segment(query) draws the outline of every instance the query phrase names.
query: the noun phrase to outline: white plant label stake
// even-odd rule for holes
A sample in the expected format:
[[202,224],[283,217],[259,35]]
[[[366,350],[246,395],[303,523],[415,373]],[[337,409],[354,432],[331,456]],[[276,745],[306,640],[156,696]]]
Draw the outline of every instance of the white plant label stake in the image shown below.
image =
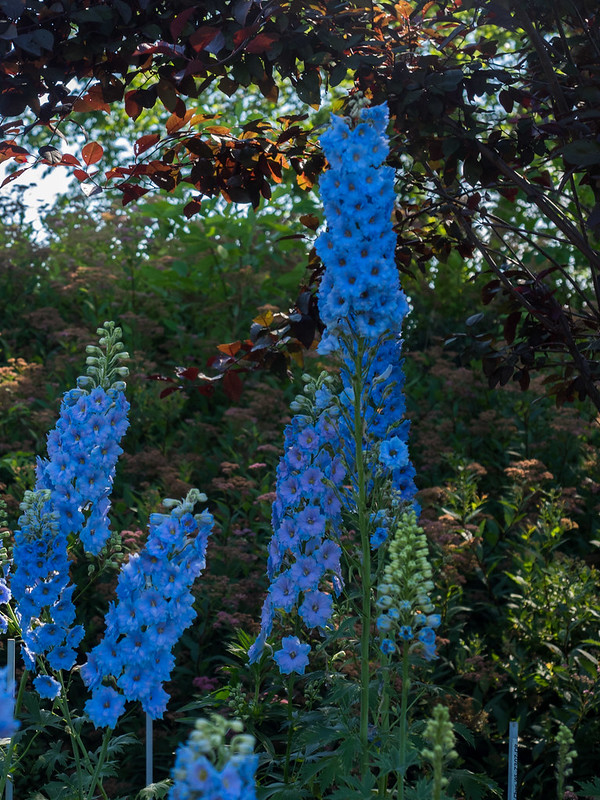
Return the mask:
[[508,800],[517,800],[517,777],[518,755],[518,721],[511,721],[509,724],[509,746],[508,769]]

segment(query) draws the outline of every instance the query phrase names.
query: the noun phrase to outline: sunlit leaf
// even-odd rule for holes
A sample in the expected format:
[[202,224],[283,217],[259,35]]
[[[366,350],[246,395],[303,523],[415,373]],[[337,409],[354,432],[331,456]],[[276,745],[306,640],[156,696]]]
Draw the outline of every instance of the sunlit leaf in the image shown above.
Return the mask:
[[267,311],[254,318],[253,321],[258,324],[267,329],[273,321],[274,317],[272,310],[267,310]]
[[102,158],[104,151],[103,147],[97,142],[88,142],[82,149],[81,155],[85,164],[89,166],[97,162]]
[[212,26],[202,26],[195,31],[189,38],[189,43],[196,52],[200,52],[202,50],[220,33],[220,29]]
[[219,344],[217,347],[218,350],[224,353],[229,356],[234,357],[238,353],[242,346],[242,342],[240,340],[230,343]]
[[134,152],[136,156],[138,156],[156,144],[160,139],[160,134],[148,134],[141,137],[135,142],[134,147]]
[[100,111],[110,111],[110,107],[105,101],[103,95],[103,89],[101,84],[95,84],[81,97],[76,100],[73,105],[73,111],[77,112]]

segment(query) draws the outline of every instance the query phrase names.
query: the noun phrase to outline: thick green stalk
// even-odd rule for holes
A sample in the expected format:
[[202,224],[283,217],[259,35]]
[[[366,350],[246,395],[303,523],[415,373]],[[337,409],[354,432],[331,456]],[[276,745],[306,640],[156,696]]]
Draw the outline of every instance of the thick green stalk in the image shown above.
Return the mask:
[[288,680],[288,684],[287,688],[288,692],[288,730],[285,761],[284,772],[284,783],[287,784],[289,780],[289,772],[291,752],[293,737],[293,696],[294,674],[290,673]]
[[[379,725],[381,740],[385,742],[388,738],[390,727],[390,664],[391,660],[388,655],[382,654],[383,681],[382,696],[379,713]],[[387,798],[387,791],[388,775],[384,774],[379,777],[378,788],[378,796],[381,798]]]
[[436,760],[433,766],[433,781],[432,800],[441,800],[442,794],[442,788],[443,766],[441,758]]
[[409,657],[409,642],[405,639],[403,643],[402,662],[402,688],[401,701],[400,724],[400,758],[401,770],[398,777],[398,800],[403,800],[404,796],[404,791],[406,768],[406,751],[408,727],[407,716],[409,684],[410,684],[409,673],[410,662]]
[[[109,743],[112,733],[112,728],[106,728],[104,733],[101,751],[99,755],[97,764],[92,776],[91,785],[86,800],[92,800],[98,780],[98,777],[105,760]],[[99,788],[102,794],[103,798],[108,798],[104,789],[101,784]]]
[[360,689],[360,736],[361,776],[365,777],[369,769],[369,743],[368,739],[370,666],[369,662],[371,617],[371,557],[369,533],[369,516],[367,506],[367,496],[366,473],[364,459],[363,424],[361,403],[363,390],[362,361],[364,350],[363,343],[359,340],[354,364],[355,372],[352,383],[354,394],[354,442],[357,484],[358,484],[358,523],[361,540],[362,559],[361,570],[362,594],[361,668]]
[[61,676],[60,681],[62,686],[62,690],[58,700],[58,704],[62,712],[63,718],[67,724],[68,731],[72,746],[72,749],[75,761],[77,777],[79,797],[83,799],[83,777],[81,767],[79,748],[83,746],[79,736],[74,727],[65,693],[65,687]]

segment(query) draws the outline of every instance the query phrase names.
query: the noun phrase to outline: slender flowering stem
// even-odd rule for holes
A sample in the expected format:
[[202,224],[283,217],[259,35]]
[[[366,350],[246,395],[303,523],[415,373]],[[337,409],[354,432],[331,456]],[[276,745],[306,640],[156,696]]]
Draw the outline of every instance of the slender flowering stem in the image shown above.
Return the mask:
[[[98,783],[98,777],[105,760],[112,733],[112,728],[106,728],[104,733],[101,750],[95,769],[92,776],[92,781],[86,800],[92,800],[96,786]],[[102,794],[103,798],[107,798],[107,795],[101,783],[98,787]]]
[[86,758],[89,758],[86,750],[83,746],[83,744],[74,727],[69,708],[68,702],[65,696],[65,686],[61,675],[60,674],[61,692],[56,702],[58,703],[64,719],[67,724],[67,731],[71,740],[72,747],[76,768],[79,796],[83,799],[83,778],[79,748],[81,748]]
[[370,644],[371,602],[371,552],[369,536],[369,514],[367,508],[367,492],[364,457],[363,426],[361,403],[363,387],[362,364],[365,343],[360,338],[357,343],[353,381],[354,397],[354,444],[358,497],[358,522],[361,540],[362,562],[361,568],[362,596],[361,666],[360,709],[360,735],[361,773],[364,778],[369,768],[369,743],[368,739],[370,666],[369,662]]
[[398,782],[398,799],[403,800],[406,769],[406,750],[408,727],[407,719],[408,695],[410,682],[409,673],[410,664],[409,655],[409,650],[410,642],[405,640],[403,643],[402,662],[402,688],[401,701],[400,724],[400,770]]
[[289,770],[292,744],[293,734],[293,697],[294,677],[295,673],[291,672],[287,682],[288,700],[288,729],[284,773],[284,782],[286,785],[289,781]]
[[[379,714],[381,737],[384,742],[386,740],[390,729],[390,671],[391,659],[388,655],[384,654],[382,656],[383,683],[382,690],[382,697],[380,705]],[[387,774],[382,774],[379,780],[379,797],[384,799],[387,795]]]
[[[92,800],[98,781],[98,776],[105,759],[110,738],[113,730],[106,728],[103,740],[102,749],[95,767],[93,766],[87,749],[73,723],[66,695],[66,688],[61,674],[60,673],[61,693],[57,700],[64,718],[67,723],[68,732],[71,739],[77,774],[79,790],[79,796],[83,799],[84,795],[83,782],[82,759],[88,772],[92,777],[90,788],[86,796],[86,800]],[[103,798],[107,798],[106,792],[100,784],[99,788]]]

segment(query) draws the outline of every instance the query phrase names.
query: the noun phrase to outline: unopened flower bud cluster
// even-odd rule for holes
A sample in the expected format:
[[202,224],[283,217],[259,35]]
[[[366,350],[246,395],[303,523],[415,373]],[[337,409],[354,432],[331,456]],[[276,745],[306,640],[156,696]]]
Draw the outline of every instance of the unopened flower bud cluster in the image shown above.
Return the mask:
[[441,791],[448,783],[448,779],[442,775],[445,762],[459,757],[455,748],[455,736],[447,707],[438,703],[433,710],[433,716],[427,722],[424,735],[430,746],[421,751],[421,755],[432,764],[433,772],[433,795],[434,800],[441,797]]
[[111,321],[106,321],[103,326],[97,329],[100,346],[92,345],[86,346],[87,360],[87,376],[79,376],[77,383],[79,388],[85,391],[95,388],[100,387],[107,391],[111,389],[116,392],[121,392],[125,390],[126,386],[123,379],[129,375],[129,369],[120,363],[129,358],[129,354],[124,350],[124,346],[121,341],[122,329],[118,327]]
[[[255,773],[259,756],[253,754],[255,743],[254,737],[243,733],[243,723],[239,720],[228,720],[216,714],[209,719],[199,719],[186,744],[179,747],[172,775],[174,784],[168,796],[168,800],[249,800],[255,800]],[[228,731],[234,732],[229,744],[225,744]]]
[[383,653],[390,654],[396,650],[396,638],[402,641],[414,641],[422,649],[427,660],[435,658],[435,630],[440,624],[440,616],[434,613],[434,608],[429,596],[434,587],[426,539],[423,531],[417,524],[414,510],[408,510],[400,515],[395,534],[389,545],[389,562],[385,565],[383,582],[379,584],[376,605],[380,611],[376,623],[379,632],[383,637],[380,648]]
[[[577,756],[577,752],[574,748],[574,738],[569,728],[565,725],[561,723],[556,738],[559,750],[556,770],[558,779],[560,784],[564,783],[564,778],[572,774],[573,770],[572,763]],[[567,789],[572,791],[572,787],[567,786]]]

